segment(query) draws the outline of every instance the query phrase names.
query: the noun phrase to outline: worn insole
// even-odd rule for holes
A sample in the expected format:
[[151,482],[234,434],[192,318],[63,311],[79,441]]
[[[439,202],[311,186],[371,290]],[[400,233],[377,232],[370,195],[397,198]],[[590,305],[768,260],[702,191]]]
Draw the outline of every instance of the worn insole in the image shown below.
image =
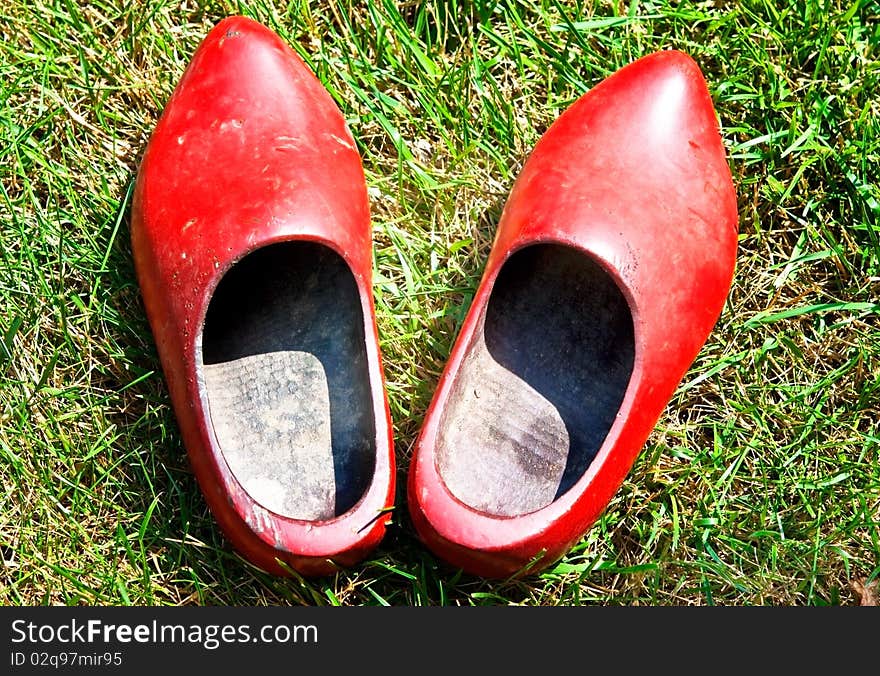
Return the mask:
[[462,502],[483,512],[501,516],[514,516],[533,512],[553,502],[583,475],[603,442],[619,409],[632,372],[634,356],[633,325],[629,306],[613,279],[593,259],[571,248],[543,243],[518,251],[504,264],[455,380],[439,428],[437,452],[438,469],[449,490]]
[[274,244],[249,254],[224,275],[210,303],[202,338],[202,375],[216,440],[231,472],[255,501],[279,515],[302,520],[326,520],[346,512],[361,498],[373,476],[376,434],[365,348],[364,319],[354,278],[343,258],[320,244],[299,241]]

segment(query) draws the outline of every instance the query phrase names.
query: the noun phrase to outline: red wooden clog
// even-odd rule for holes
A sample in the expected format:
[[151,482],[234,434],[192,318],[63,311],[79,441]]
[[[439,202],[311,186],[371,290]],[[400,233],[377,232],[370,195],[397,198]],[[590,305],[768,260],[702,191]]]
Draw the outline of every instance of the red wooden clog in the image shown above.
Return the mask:
[[394,468],[390,418],[383,384],[371,287],[371,234],[367,192],[360,158],[343,116],[319,81],[277,35],[250,19],[235,17],[220,22],[203,41],[171,98],[151,138],[140,165],[132,209],[132,247],[142,295],[191,465],[213,514],[237,549],[255,564],[274,573],[324,574],[362,559],[383,537],[394,495]]
[[426,417],[409,473],[408,502],[417,533],[436,554],[469,572],[489,577],[535,572],[562,556],[589,529],[618,489],[663,410],[718,319],[732,280],[737,242],[736,199],[710,96],[698,66],[685,54],[669,51],[648,56],[620,70],[575,102],[545,133],[526,163],[505,206],[485,272]]

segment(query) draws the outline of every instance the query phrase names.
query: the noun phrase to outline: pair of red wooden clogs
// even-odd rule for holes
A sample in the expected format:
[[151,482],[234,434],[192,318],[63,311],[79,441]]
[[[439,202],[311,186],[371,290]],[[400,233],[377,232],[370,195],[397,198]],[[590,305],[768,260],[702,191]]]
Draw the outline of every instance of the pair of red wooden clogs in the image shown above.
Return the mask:
[[[241,553],[266,571],[321,575],[361,560],[383,537],[396,491],[392,428],[384,387],[371,288],[371,233],[368,200],[360,158],[342,115],[320,82],[277,35],[252,20],[234,16],[221,22],[200,46],[163,113],[141,161],[132,210],[132,247],[145,306],[191,464],[216,519]],[[539,570],[560,557],[584,534],[613,496],[722,309],[732,279],[737,239],[736,199],[709,94],[697,64],[677,51],[649,55],[617,72],[574,103],[544,134],[526,163],[507,201],[483,277],[425,419],[409,472],[408,504],[419,537],[439,556],[476,575],[505,576]]]

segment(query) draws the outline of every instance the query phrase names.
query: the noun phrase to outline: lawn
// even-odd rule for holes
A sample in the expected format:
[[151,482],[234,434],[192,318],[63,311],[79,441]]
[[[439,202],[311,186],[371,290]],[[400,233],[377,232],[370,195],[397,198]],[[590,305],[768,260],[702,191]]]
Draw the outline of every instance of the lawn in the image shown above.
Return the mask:
[[[7,0],[0,10],[0,600],[0,604],[271,605],[605,604],[850,605],[869,602],[880,577],[880,7],[872,2],[571,2],[567,0],[458,0],[282,2]],[[339,104],[359,145],[371,197],[376,307],[395,437],[399,489],[393,522],[382,545],[363,564],[325,579],[276,579],[252,567],[233,552],[215,524],[190,473],[134,275],[129,239],[130,198],[140,155],[163,106],[201,39],[223,16],[249,14],[278,32],[309,64]],[[563,560],[538,576],[491,582],[459,573],[420,546],[406,512],[405,479],[413,442],[484,265],[504,200],[533,144],[566,106],[615,70],[650,52],[671,48],[684,50],[699,63],[710,86],[739,199],[740,234],[736,276],[721,319],[665,411],[635,466],[600,520]]]

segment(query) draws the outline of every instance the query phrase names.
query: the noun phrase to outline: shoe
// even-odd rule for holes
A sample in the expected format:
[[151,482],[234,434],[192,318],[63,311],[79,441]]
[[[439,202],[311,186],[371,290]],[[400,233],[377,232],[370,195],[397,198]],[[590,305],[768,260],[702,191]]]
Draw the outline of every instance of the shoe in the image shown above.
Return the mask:
[[132,249],[142,296],[191,466],[212,512],[232,544],[255,565],[275,574],[325,575],[361,560],[383,537],[394,495],[393,444],[379,352],[371,286],[371,230],[366,186],[360,158],[341,112],[310,70],[276,34],[253,20],[236,16],[220,22],[203,41],[164,110],[140,163],[132,209]]
[[667,51],[647,56],[618,71],[574,103],[542,136],[518,177],[503,212],[485,271],[423,424],[408,477],[408,505],[417,534],[437,555],[469,573],[490,578],[536,573],[561,557],[584,535],[613,497],[719,316],[731,284],[737,245],[736,197],[709,93],[697,64],[681,52]]

